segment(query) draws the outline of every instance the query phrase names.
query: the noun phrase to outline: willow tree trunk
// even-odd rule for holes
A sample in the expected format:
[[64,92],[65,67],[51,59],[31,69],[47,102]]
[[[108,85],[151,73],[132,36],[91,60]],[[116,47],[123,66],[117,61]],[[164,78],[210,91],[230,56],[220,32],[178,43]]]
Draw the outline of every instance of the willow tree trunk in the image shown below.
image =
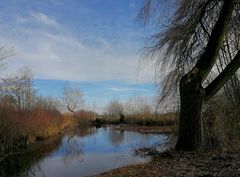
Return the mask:
[[218,76],[205,88],[202,87],[202,84],[207,77],[216,62],[219,55],[220,48],[223,43],[225,34],[228,29],[236,0],[224,0],[221,9],[218,19],[215,24],[213,28],[206,47],[204,51],[201,55],[194,68],[180,80],[180,98],[181,102],[179,136],[177,143],[175,147],[176,150],[190,150],[188,151],[196,150],[202,147],[203,143],[203,129],[201,115],[203,103],[211,98],[215,95],[237,70],[239,68],[240,56],[239,52],[234,58]]
[[205,96],[205,92],[203,88],[202,89],[201,81],[198,76],[193,76],[191,72],[182,78],[180,84],[180,99],[181,103],[180,118],[179,135],[177,143],[175,147],[176,150],[181,150],[190,151],[198,149],[202,147],[203,141],[203,129],[201,115],[202,107],[204,100]]

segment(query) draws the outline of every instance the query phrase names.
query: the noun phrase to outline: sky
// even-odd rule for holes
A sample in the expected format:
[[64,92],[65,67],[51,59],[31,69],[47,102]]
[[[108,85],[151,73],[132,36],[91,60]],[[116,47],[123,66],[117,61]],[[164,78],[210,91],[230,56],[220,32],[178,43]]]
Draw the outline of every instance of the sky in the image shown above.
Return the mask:
[[0,73],[2,77],[16,72],[21,68],[26,66],[31,69],[34,76],[33,84],[39,95],[47,96],[60,97],[64,86],[69,85],[84,92],[85,103],[88,105],[96,104],[100,112],[110,100],[117,99],[123,102],[133,96],[143,96],[151,98],[156,94],[153,81],[154,77],[153,68],[145,62],[143,62],[141,49],[144,47],[144,42],[149,35],[153,33],[152,29],[136,22],[136,16],[141,5],[141,1],[137,0],[70,0],[66,1],[60,0],[0,0],[0,46],[12,47],[17,54],[2,61]]

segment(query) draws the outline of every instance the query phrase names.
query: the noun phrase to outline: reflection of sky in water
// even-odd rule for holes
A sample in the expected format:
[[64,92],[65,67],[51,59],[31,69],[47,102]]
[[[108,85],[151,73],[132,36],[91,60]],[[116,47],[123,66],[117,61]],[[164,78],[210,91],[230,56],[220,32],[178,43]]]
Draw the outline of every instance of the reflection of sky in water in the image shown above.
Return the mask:
[[134,148],[141,146],[148,146],[152,145],[156,143],[163,142],[166,137],[165,135],[147,134],[141,134],[136,132],[132,132],[112,130],[109,128],[103,128],[99,129],[93,129],[94,133],[90,135],[80,136],[75,136],[69,140],[67,135],[62,138],[61,145],[54,152],[50,153],[45,157],[36,165],[31,169],[35,174],[29,176],[43,177],[41,176],[50,177],[79,177],[83,176],[96,174],[115,168],[133,163],[139,162],[143,162],[147,159],[137,156],[134,156]]

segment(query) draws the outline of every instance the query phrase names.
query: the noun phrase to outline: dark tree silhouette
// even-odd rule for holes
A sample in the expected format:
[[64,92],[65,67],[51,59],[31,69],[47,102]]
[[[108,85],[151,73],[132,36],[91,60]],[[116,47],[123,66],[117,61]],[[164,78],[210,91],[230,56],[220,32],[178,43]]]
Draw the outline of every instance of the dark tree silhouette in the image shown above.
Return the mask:
[[[239,43],[240,35],[240,0],[174,0],[168,1],[146,0],[139,14],[139,18],[143,20],[145,24],[151,19],[155,20],[159,20],[159,13],[163,23],[168,25],[162,26],[160,32],[152,36],[150,46],[148,46],[146,51],[152,58],[156,58],[156,62],[162,71],[167,71],[162,86],[162,95],[160,102],[179,88],[180,94],[180,120],[179,135],[177,143],[175,147],[178,150],[195,150],[203,147],[203,131],[201,114],[203,105],[217,93],[235,74],[240,66],[240,47]],[[218,75],[213,79],[209,79],[211,74],[217,67],[224,57],[222,51],[229,51],[230,55],[228,62]]]

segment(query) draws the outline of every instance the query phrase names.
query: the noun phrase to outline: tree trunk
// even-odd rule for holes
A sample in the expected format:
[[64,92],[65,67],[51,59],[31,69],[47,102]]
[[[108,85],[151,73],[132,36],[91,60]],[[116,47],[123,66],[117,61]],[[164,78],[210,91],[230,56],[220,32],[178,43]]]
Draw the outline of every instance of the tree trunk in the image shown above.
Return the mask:
[[180,120],[179,135],[177,143],[175,147],[176,150],[180,150],[189,151],[195,150],[201,148],[203,143],[203,129],[201,116],[202,106],[204,101],[205,93],[204,89],[202,87],[200,78],[198,75],[197,70],[195,67],[190,73],[186,75],[181,79],[180,86],[180,101],[181,101]]
[[192,151],[201,148],[203,144],[203,129],[201,115],[202,107],[203,103],[209,99],[216,94],[219,89],[226,83],[230,76],[234,74],[239,66],[240,55],[239,51],[235,58],[228,65],[220,75],[210,84],[204,89],[202,86],[202,84],[212,69],[216,61],[219,54],[220,47],[223,42],[224,36],[227,30],[227,28],[230,22],[236,0],[224,0],[218,19],[213,28],[206,47],[203,53],[193,69],[181,79],[180,84],[180,99],[181,103],[179,135],[177,143],[175,147],[176,150],[187,150]]

